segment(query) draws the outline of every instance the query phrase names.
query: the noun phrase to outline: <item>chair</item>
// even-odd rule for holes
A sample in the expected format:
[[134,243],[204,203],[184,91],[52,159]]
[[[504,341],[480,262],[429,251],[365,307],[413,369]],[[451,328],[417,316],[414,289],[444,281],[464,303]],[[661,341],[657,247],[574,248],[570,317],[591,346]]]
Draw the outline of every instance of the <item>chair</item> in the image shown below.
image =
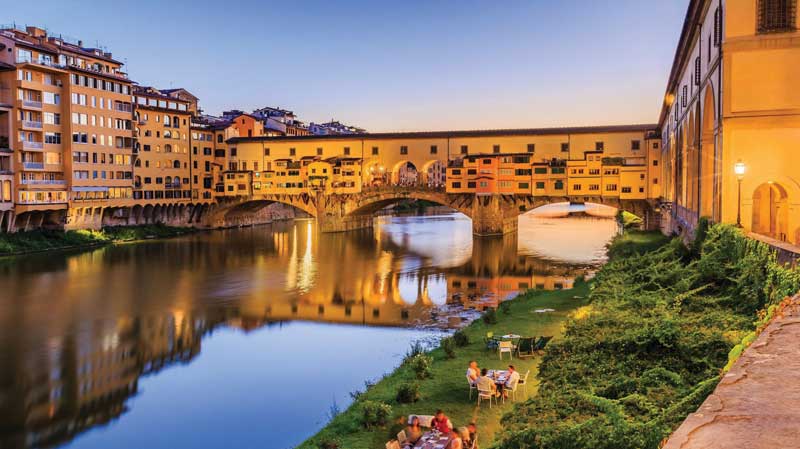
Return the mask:
[[412,419],[415,417],[419,418],[420,422],[420,426],[423,427],[430,428],[433,417],[432,415],[409,415],[408,420],[408,424],[412,424]]
[[516,394],[518,387],[519,383],[521,379],[518,379],[511,387],[505,386],[504,388],[504,392],[507,392],[511,394],[511,396],[512,400],[516,400]]
[[399,441],[395,440],[390,440],[390,441],[386,443],[385,448],[388,449],[401,449]]
[[522,376],[518,382],[518,385],[523,385],[523,387],[526,397],[527,395],[527,388],[528,378],[531,370],[527,370],[524,376]]
[[533,351],[540,352],[542,352],[548,343],[553,337],[551,336],[542,336],[536,343],[533,348]]
[[487,332],[485,338],[484,336],[484,341],[486,345],[486,349],[489,350],[496,350],[499,342],[494,336],[493,332]]
[[498,345],[498,354],[500,359],[502,360],[502,354],[504,353],[508,353],[509,355],[511,360],[513,360],[513,345],[511,341],[500,341]]
[[535,354],[533,348],[535,344],[536,337],[524,337],[519,340],[516,353],[517,351],[518,358],[532,357]]
[[397,437],[397,441],[400,442],[404,442],[408,439],[404,430],[402,430],[398,432]]
[[479,388],[477,389],[478,393],[478,400],[477,404],[479,407],[483,399],[484,400],[488,400],[490,404],[489,406],[491,410],[492,405],[492,401],[493,399],[496,403],[496,399],[494,393],[490,390],[483,390]]
[[468,383],[469,389],[469,396],[470,400],[471,398],[472,391],[478,389],[470,378],[469,375],[465,375],[466,379]]

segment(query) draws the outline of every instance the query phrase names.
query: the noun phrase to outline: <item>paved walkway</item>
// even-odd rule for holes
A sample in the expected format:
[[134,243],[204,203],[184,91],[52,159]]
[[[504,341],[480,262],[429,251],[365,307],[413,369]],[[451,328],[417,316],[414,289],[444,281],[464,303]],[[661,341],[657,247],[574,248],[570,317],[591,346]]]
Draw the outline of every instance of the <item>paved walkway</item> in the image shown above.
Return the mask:
[[705,449],[718,448],[733,449],[800,448],[800,294],[784,310],[783,316],[777,317],[746,350],[720,382],[713,394],[709,396],[696,412],[690,415],[669,439],[663,449]]

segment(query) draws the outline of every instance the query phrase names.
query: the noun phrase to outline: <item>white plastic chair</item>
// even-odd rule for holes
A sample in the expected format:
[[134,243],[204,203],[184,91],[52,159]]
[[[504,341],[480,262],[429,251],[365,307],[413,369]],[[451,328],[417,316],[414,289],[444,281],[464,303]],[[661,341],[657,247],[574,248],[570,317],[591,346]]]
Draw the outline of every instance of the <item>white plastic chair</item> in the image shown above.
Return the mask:
[[478,400],[477,404],[479,407],[483,399],[484,400],[488,400],[490,404],[490,410],[492,406],[492,400],[496,400],[494,393],[490,390],[483,390],[479,388],[477,388],[478,394]]
[[517,380],[517,381],[512,384],[512,386],[504,386],[504,392],[507,392],[511,394],[511,399],[515,401],[516,399],[516,393],[519,385],[520,379]]
[[477,388],[474,384],[472,380],[470,379],[469,375],[467,375],[465,376],[468,383],[469,389],[469,397],[471,400],[471,395],[473,390],[477,390]]
[[430,428],[433,417],[432,415],[409,415],[408,420],[408,424],[412,424],[412,419],[415,417],[419,418],[421,428],[422,427]]
[[522,385],[526,396],[527,398],[527,390],[528,378],[531,370],[527,370],[524,376],[522,376],[518,382],[518,385]]
[[513,345],[511,341],[501,341],[498,345],[498,354],[500,359],[502,360],[502,354],[504,353],[508,353],[510,357],[511,360],[513,360]]

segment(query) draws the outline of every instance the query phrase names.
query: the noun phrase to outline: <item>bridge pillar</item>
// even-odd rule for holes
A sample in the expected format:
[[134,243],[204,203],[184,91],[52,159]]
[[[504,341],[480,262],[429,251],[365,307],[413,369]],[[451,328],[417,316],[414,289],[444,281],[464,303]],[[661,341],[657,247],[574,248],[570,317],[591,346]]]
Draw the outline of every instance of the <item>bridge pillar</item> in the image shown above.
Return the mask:
[[341,214],[326,212],[318,215],[317,220],[320,232],[326,233],[333,232],[342,232],[361,229],[372,228],[373,224],[373,215],[348,215],[342,216]]
[[488,195],[484,196],[478,196],[472,204],[472,212],[471,217],[473,230],[473,234],[477,236],[489,236],[502,235],[517,232],[518,228],[518,223],[519,211],[516,206],[516,202],[512,200],[510,201],[505,200],[502,195]]

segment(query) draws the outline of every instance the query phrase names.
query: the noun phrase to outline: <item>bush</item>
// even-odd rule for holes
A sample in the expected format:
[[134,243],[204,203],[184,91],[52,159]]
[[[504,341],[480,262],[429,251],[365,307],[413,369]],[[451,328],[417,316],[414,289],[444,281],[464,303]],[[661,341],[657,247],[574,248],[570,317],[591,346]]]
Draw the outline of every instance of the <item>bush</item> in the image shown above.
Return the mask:
[[445,354],[448,359],[454,359],[456,356],[455,349],[456,345],[453,337],[442,338],[440,345],[443,350],[444,350]]
[[425,354],[425,349],[420,341],[413,341],[410,346],[404,357],[404,362],[408,363],[411,359],[420,354]]
[[401,385],[398,390],[396,397],[397,402],[402,404],[413,403],[419,401],[419,384],[415,383],[406,383]]
[[469,345],[469,338],[467,334],[463,330],[459,330],[454,333],[452,337],[457,347],[464,347],[468,345]]
[[483,322],[490,325],[495,324],[497,324],[498,320],[496,310],[493,308],[487,308],[482,316],[482,318]]
[[431,376],[431,366],[433,361],[431,357],[425,354],[421,353],[410,358],[408,363],[416,375],[417,379],[425,379]]
[[334,437],[324,437],[317,442],[317,447],[320,449],[339,449],[341,446],[341,442],[338,438]]
[[391,406],[389,404],[379,401],[371,401],[367,400],[362,403],[362,424],[367,428],[386,425],[391,414],[392,410]]

